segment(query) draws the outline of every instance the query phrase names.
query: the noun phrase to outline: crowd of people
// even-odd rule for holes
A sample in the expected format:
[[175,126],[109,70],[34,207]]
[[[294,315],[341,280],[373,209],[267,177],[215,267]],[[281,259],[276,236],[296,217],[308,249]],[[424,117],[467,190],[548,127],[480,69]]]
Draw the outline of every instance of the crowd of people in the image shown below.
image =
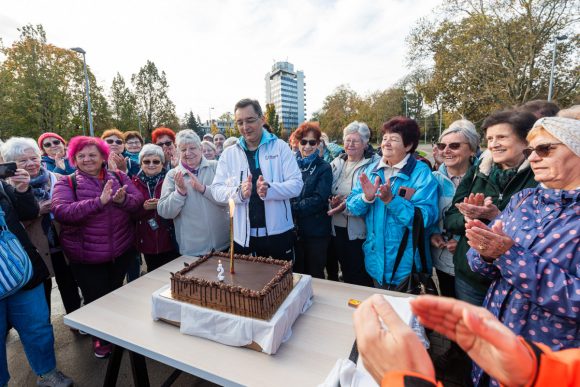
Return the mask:
[[[342,146],[330,141],[317,122],[304,122],[291,135],[288,144],[270,132],[258,101],[243,98],[233,108],[240,138],[207,134],[201,139],[191,128],[176,132],[163,126],[152,131],[150,144],[138,132],[109,129],[100,138],[77,136],[68,141],[56,133],[43,133],[38,139],[11,137],[1,145],[2,162],[16,162],[16,174],[1,180],[0,201],[9,229],[16,235],[33,263],[34,275],[20,291],[0,299],[0,387],[8,383],[5,335],[11,327],[17,330],[40,386],[68,386],[73,381],[57,369],[54,354],[54,339],[50,322],[50,293],[54,276],[67,314],[141,276],[144,261],[149,272],[182,255],[196,256],[229,249],[228,201],[234,200],[234,252],[292,261],[296,272],[357,285],[398,291],[414,272],[434,273],[441,295],[484,308],[513,334],[555,350],[580,347],[580,222],[580,118],[577,106],[560,111],[555,104],[540,100],[489,115],[480,127],[485,139],[485,151],[475,125],[464,119],[452,122],[433,145],[434,166],[417,152],[421,130],[415,120],[405,117],[391,117],[381,126],[380,149],[371,147],[371,127],[356,120],[343,129]],[[476,357],[469,383],[480,385],[504,382]],[[93,336],[93,355],[104,359],[113,351],[111,343]],[[445,355],[450,359],[467,356],[460,342]],[[437,329],[425,316],[425,326]]]

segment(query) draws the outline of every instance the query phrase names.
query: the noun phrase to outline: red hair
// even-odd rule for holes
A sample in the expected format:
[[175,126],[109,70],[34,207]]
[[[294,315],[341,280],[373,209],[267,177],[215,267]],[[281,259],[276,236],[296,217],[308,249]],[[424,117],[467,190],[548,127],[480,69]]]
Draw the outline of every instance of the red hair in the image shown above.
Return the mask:
[[296,142],[300,142],[307,134],[311,132],[314,136],[318,143],[321,137],[322,132],[321,131],[318,122],[305,122],[300,124],[297,129],[293,132],[293,136]]
[[151,135],[152,137],[152,143],[156,143],[158,138],[164,136],[169,136],[175,144],[175,140],[176,136],[174,131],[169,128],[165,127],[159,127],[154,130]]
[[68,145],[68,159],[71,165],[76,166],[76,159],[75,161],[76,154],[86,147],[92,145],[96,146],[99,152],[103,156],[104,160],[108,160],[110,152],[109,148],[106,143],[102,139],[94,137],[80,136],[76,136],[71,139]]

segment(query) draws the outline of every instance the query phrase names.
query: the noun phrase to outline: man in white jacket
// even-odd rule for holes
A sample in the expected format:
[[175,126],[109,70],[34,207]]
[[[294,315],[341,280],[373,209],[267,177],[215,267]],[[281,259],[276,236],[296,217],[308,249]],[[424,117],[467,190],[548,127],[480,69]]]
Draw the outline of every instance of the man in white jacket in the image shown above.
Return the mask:
[[294,240],[293,231],[294,226],[289,199],[299,195],[304,184],[296,160],[287,143],[267,131],[263,126],[265,122],[261,107],[258,101],[244,98],[236,104],[234,111],[236,123],[242,136],[235,145],[225,149],[220,157],[215,177],[211,188],[214,200],[225,203],[231,198],[235,202],[234,223],[234,232],[235,252],[292,261]]

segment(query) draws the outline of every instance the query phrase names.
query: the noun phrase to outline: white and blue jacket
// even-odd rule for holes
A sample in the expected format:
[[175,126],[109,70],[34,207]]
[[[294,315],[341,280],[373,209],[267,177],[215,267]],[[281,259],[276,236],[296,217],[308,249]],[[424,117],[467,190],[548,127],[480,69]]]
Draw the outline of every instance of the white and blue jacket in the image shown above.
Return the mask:
[[[257,160],[263,176],[270,186],[264,199],[266,222],[266,231],[268,235],[276,235],[291,230],[294,226],[289,199],[299,196],[303,186],[302,176],[295,157],[287,143],[262,128],[263,133],[261,141],[257,149]],[[244,138],[240,137],[236,144],[225,149],[220,157],[211,189],[214,199],[219,202],[226,203],[231,197],[236,203],[234,217],[234,241],[240,245],[245,247],[249,246],[250,237],[249,206],[249,199],[242,199],[240,187],[242,182],[246,179],[250,171],[245,151],[247,147]]]

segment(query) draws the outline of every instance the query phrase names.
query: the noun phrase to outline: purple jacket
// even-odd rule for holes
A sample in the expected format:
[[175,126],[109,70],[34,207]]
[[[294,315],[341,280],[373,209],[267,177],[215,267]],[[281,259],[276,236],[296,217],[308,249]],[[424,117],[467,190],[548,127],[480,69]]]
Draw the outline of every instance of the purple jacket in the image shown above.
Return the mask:
[[[138,251],[145,254],[158,254],[177,250],[172,238],[173,221],[169,219],[160,218],[156,210],[145,210],[141,204],[139,210],[133,216],[136,221],[136,234],[135,245]],[[138,176],[134,176],[132,180],[134,184],[139,190],[144,198],[149,198],[150,194],[146,185]],[[157,184],[154,191],[154,198],[160,199],[162,186],[164,179],[161,179]],[[159,227],[157,230],[153,230],[147,221],[154,218]]]
[[[483,305],[515,333],[529,340],[542,343],[556,350],[580,347],[580,190],[563,191],[538,187],[534,189],[525,189],[514,195],[509,204],[497,219],[504,221],[504,232],[514,240],[515,245],[492,263],[487,263],[473,248],[468,251],[468,260],[472,270],[493,279]],[[478,382],[482,372],[476,366],[474,383]]]
[[[120,171],[116,177],[112,172],[103,170],[106,174],[104,180],[89,175],[77,170],[75,174],[77,183],[76,192],[73,188],[71,180],[65,176],[55,184],[52,201],[52,212],[56,221],[60,222],[62,226],[60,240],[64,251],[69,260],[76,263],[97,264],[112,261],[133,246],[134,240],[134,226],[129,213],[137,211],[145,200],[139,191],[125,174]],[[124,204],[118,204],[111,202],[103,206],[100,201],[102,190],[107,180],[113,180],[112,190],[113,194],[123,185],[127,185],[126,198]]]

